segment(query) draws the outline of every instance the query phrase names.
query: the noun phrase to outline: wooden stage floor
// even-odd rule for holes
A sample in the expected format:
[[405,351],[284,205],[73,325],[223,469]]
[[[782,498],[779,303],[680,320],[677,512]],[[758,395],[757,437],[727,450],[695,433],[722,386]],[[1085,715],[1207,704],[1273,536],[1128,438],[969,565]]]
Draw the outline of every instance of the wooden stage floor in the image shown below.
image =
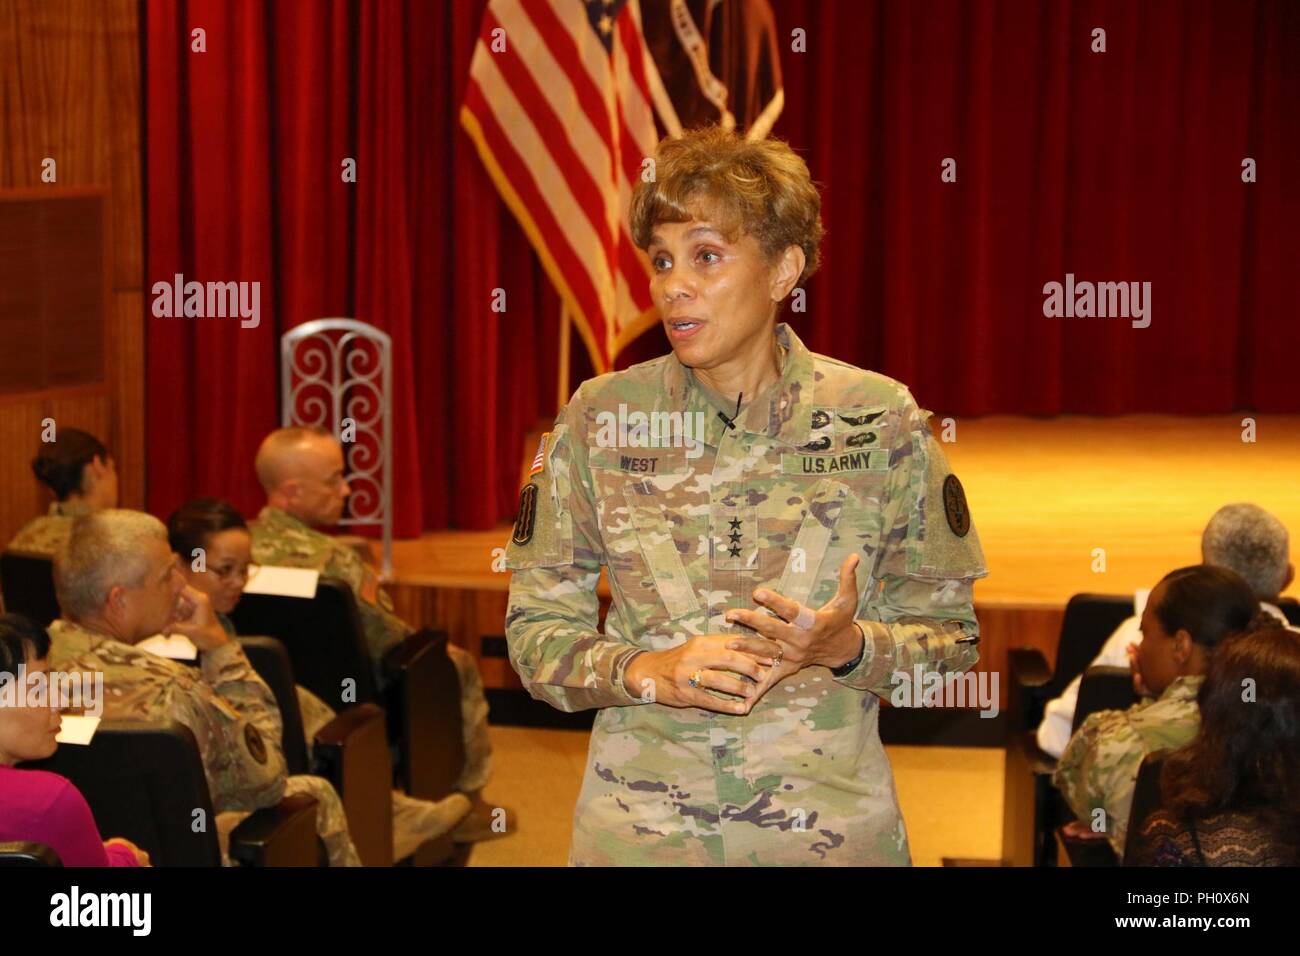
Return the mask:
[[[1003,669],[1009,646],[1037,646],[1051,658],[1063,608],[1070,595],[1083,591],[1122,594],[1153,585],[1168,570],[1200,561],[1199,542],[1203,525],[1221,504],[1251,501],[1274,513],[1291,531],[1292,563],[1300,564],[1296,542],[1300,532],[1300,416],[1256,415],[1256,442],[1242,442],[1241,414],[1193,418],[1150,415],[1111,418],[1068,416],[1046,419],[1000,416],[959,421],[956,441],[945,446],[952,468],[962,481],[991,572],[974,590],[983,633],[981,669]],[[414,624],[447,628],[456,642],[481,655],[487,686],[519,686],[505,659],[491,657],[480,638],[501,635],[509,573],[493,571],[494,549],[505,547],[508,526],[488,531],[446,531],[394,543],[395,580],[391,586],[400,611]],[[1105,570],[1094,569],[1096,548],[1105,551]]]

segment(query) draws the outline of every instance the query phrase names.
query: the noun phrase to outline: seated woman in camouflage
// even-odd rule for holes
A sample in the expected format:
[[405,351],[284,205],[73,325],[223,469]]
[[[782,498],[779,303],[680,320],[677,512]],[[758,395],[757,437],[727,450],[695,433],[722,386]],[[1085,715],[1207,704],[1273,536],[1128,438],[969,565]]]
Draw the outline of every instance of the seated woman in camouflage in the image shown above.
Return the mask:
[[1247,633],[1226,639],[1212,656],[1198,698],[1201,726],[1191,743],[1167,757],[1161,778],[1162,807],[1143,822],[1134,856],[1125,865],[1186,866],[1300,866],[1300,634],[1270,620]]
[[[251,562],[251,536],[245,520],[233,506],[220,498],[195,498],[174,512],[167,521],[169,543],[180,562],[181,571],[188,584],[208,596],[220,625],[232,639],[236,636],[230,615],[242,597]],[[472,810],[468,797],[457,792],[440,801],[419,800],[397,790],[393,791],[393,860],[401,860],[413,854],[425,841],[436,839],[456,826]],[[336,717],[336,712],[325,702],[302,686],[296,686],[304,734],[309,748],[320,730]],[[196,560],[201,551],[204,561]]]
[[1201,722],[1196,698],[1215,648],[1226,638],[1249,627],[1256,614],[1267,617],[1246,581],[1233,571],[1210,565],[1195,565],[1170,572],[1151,590],[1140,621],[1142,640],[1137,649],[1135,687],[1145,699],[1126,710],[1100,711],[1089,715],[1068,742],[1052,778],[1078,819],[1067,827],[1072,837],[1107,839],[1117,855],[1123,856],[1130,808],[1140,766],[1147,754],[1182,747],[1194,737]]
[[[631,235],[653,264],[650,288],[673,353],[582,384],[538,449],[507,552],[512,575],[506,624],[511,660],[531,695],[565,711],[598,707],[569,858],[574,864],[907,864],[911,859],[888,759],[878,736],[878,698],[928,674],[964,672],[978,661],[972,582],[987,573],[961,486],[906,386],[894,380],[809,351],[777,313],[817,266],[821,239],[820,198],[805,164],[786,144],[772,140],[747,142],[716,127],[661,142],[654,160],[654,181],[637,183],[630,211]],[[598,627],[597,580],[607,565],[613,599],[603,630]]]
[[37,478],[53,492],[56,498],[46,515],[34,519],[21,529],[8,545],[8,550],[54,556],[70,534],[72,523],[77,516],[108,508],[116,508],[118,503],[118,478],[114,461],[104,445],[93,435],[75,428],[61,427],[55,431],[55,441],[45,442],[32,462],[32,469]]

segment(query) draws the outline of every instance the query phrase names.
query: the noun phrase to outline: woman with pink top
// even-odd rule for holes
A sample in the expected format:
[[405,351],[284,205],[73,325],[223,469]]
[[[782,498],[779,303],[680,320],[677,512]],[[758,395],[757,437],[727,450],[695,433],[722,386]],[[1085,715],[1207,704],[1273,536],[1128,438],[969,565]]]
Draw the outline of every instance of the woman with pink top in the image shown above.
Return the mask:
[[149,866],[148,855],[123,838],[102,841],[87,801],[69,780],[51,772],[16,768],[18,762],[44,759],[55,752],[61,719],[55,700],[29,706],[24,693],[31,680],[20,679],[20,667],[27,676],[48,670],[49,637],[44,628],[22,615],[4,614],[0,616],[0,682],[12,682],[13,694],[0,695],[0,842],[37,842],[53,848],[65,867],[100,866]]

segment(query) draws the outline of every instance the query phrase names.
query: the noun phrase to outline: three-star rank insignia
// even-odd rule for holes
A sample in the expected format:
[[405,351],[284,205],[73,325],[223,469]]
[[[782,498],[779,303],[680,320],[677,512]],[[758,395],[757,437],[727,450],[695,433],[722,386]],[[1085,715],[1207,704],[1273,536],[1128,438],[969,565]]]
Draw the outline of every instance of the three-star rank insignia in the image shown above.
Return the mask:
[[734,571],[754,568],[757,557],[757,521],[755,509],[751,507],[731,505],[718,507],[712,518],[712,561],[714,569]]

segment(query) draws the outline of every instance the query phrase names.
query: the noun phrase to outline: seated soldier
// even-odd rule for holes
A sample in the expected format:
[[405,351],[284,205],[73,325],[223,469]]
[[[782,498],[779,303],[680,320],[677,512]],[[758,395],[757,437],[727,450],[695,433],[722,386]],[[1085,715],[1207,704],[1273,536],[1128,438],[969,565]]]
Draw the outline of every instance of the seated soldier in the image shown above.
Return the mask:
[[[264,439],[255,458],[256,473],[267,495],[267,505],[251,525],[253,561],[257,564],[310,568],[347,582],[356,595],[365,636],[382,687],[381,664],[385,654],[414,631],[395,614],[391,599],[379,585],[378,577],[349,546],[315,528],[337,524],[351,490],[344,477],[344,456],[339,442],[325,429],[299,427],[278,429]],[[514,830],[512,811],[497,814],[480,797],[490,775],[491,747],[487,727],[488,708],[476,664],[469,652],[449,643],[448,652],[460,678],[465,764],[455,787],[472,799],[474,809],[453,834],[455,842],[465,843],[488,839]]]
[[54,493],[56,500],[50,505],[48,514],[34,519],[24,526],[7,546],[9,550],[43,554],[53,557],[68,537],[74,520],[77,516],[106,508],[116,508],[118,501],[118,479],[114,462],[104,445],[92,435],[74,428],[58,428],[53,442],[44,443],[30,465],[36,477]]
[[[1275,603],[1294,577],[1294,568],[1288,561],[1289,550],[1287,529],[1277,518],[1253,504],[1239,503],[1224,506],[1213,515],[1203,532],[1201,546],[1203,564],[1226,567],[1244,578],[1260,603],[1260,608],[1285,626],[1287,618]],[[1048,703],[1037,731],[1038,746],[1053,757],[1059,757],[1070,738],[1081,675],[1076,677],[1059,696]],[[1123,621],[1110,636],[1090,666],[1136,666],[1135,659],[1141,636],[1138,617],[1134,616]]]
[[1300,634],[1269,621],[1245,634],[1227,638],[1212,656],[1198,698],[1202,726],[1191,743],[1166,758],[1161,777],[1162,807],[1147,818],[1138,834],[1137,847],[1126,865],[1187,866],[1300,866],[1300,702]]
[[[276,804],[285,794],[306,793],[317,799],[317,831],[325,845],[331,865],[360,865],[339,797],[327,780],[315,776],[287,776],[282,748],[280,715],[271,691],[253,669],[238,642],[230,638],[215,617],[206,595],[186,585],[168,543],[164,525],[152,516],[137,511],[106,509],[78,518],[64,547],[55,557],[55,585],[63,616],[50,626],[52,669],[104,673],[104,719],[176,720],[194,731],[223,845],[230,830],[251,811]],[[183,634],[203,653],[199,670],[134,648],[135,644],[158,633]]]
[[1067,825],[1067,832],[1074,837],[1105,839],[1122,858],[1130,807],[1140,765],[1147,754],[1181,747],[1193,738],[1199,726],[1197,694],[1215,647],[1225,638],[1248,628],[1260,607],[1247,582],[1230,570],[1201,564],[1169,572],[1151,592],[1141,619],[1142,641],[1137,651],[1138,687],[1146,699],[1124,711],[1112,710],[1090,714],[1071,738],[1053,774],[1053,781],[1079,820]]
[[[46,759],[56,751],[61,718],[57,696],[47,692],[43,701],[26,700],[20,692],[13,701],[0,698],[0,842],[37,842],[52,848],[64,867],[149,866],[149,855],[121,837],[103,842],[86,800],[72,782],[56,773],[32,769],[17,769],[16,763]],[[48,673],[49,635],[37,622],[16,614],[0,614],[0,679],[13,682],[18,689],[35,673]]]
[[[222,627],[233,638],[236,632],[229,616],[242,597],[251,561],[251,537],[244,519],[232,505],[218,498],[197,498],[185,504],[170,516],[167,523],[170,546],[179,558],[181,571],[190,585],[207,595]],[[425,841],[435,839],[450,830],[471,811],[471,803],[462,793],[455,793],[437,802],[414,798],[396,789],[393,793],[393,858],[398,861],[410,855]],[[297,685],[296,690],[301,712],[304,733],[309,749],[318,731],[335,718],[336,713],[330,706],[305,688]],[[201,564],[194,558],[201,549],[203,557]]]

